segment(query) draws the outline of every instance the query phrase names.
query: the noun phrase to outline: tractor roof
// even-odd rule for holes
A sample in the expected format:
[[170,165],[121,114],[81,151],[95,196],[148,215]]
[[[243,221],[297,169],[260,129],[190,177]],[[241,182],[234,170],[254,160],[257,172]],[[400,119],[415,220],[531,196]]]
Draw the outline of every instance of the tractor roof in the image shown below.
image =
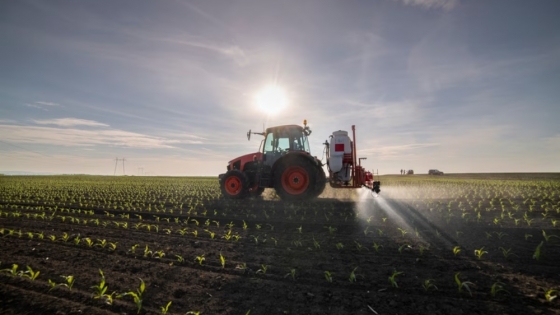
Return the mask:
[[275,130],[281,130],[292,129],[296,129],[301,132],[303,129],[304,128],[298,125],[280,125],[282,126],[278,126],[270,127],[266,129],[266,133],[269,133],[274,131]]

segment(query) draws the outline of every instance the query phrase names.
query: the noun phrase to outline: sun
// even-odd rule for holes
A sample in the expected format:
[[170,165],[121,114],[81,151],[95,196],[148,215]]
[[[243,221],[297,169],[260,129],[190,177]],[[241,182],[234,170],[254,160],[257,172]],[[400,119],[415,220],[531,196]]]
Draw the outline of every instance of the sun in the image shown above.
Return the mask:
[[271,85],[266,87],[260,91],[255,95],[255,101],[258,107],[263,111],[270,115],[278,113],[288,105],[288,98],[285,90],[275,85]]

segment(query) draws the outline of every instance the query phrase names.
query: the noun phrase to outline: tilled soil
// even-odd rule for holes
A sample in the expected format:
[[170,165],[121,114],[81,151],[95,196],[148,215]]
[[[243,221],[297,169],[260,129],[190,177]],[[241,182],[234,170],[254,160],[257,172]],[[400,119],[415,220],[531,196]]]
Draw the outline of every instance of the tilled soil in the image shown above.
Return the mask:
[[[546,301],[545,292],[551,289],[560,289],[560,240],[553,238],[543,244],[540,260],[534,258],[535,249],[542,241],[540,226],[501,226],[453,218],[446,223],[440,216],[416,206],[412,200],[375,197],[361,191],[347,199],[324,197],[336,194],[328,188],[323,197],[314,202],[288,203],[266,197],[241,201],[211,199],[190,209],[175,209],[173,213],[142,209],[131,212],[70,205],[52,215],[48,210],[44,218],[33,216],[42,212],[38,205],[5,203],[0,216],[0,262],[0,314],[136,314],[138,309],[130,295],[117,299],[118,294],[138,290],[141,278],[146,285],[139,314],[162,314],[161,307],[172,301],[168,314],[262,314],[560,314],[559,300]],[[116,292],[114,302],[110,306],[104,298],[94,298],[94,287],[102,281],[99,269],[103,271],[108,288],[106,294]],[[17,272],[26,270],[26,265],[41,273],[34,281]],[[75,281],[70,289],[64,276],[74,275]],[[487,252],[479,259],[472,253],[482,248]],[[16,273],[10,274],[13,264],[19,265]],[[464,285],[460,287],[455,279],[456,275]],[[461,250],[456,254],[452,251],[457,245]],[[57,284],[52,288],[48,280]]]

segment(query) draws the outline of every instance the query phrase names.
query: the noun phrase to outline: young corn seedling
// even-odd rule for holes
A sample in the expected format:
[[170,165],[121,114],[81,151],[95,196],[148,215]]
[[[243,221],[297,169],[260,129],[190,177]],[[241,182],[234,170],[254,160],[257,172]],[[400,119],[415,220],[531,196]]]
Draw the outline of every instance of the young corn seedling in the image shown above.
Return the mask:
[[86,246],[91,248],[92,246],[93,248],[94,242],[89,238],[83,238],[85,239],[81,239],[85,242]]
[[17,274],[18,264],[13,264],[11,269],[6,269],[0,270],[0,272],[6,272],[14,276],[18,275]]
[[393,288],[398,288],[398,283],[397,285],[396,277],[401,274],[403,274],[403,272],[400,272],[395,270],[392,274],[392,275],[388,277],[388,279],[390,283]]
[[404,237],[408,232],[408,231],[399,227],[398,230],[402,233],[400,234]]
[[142,257],[148,257],[149,254],[152,258],[154,254],[153,251],[149,250],[148,244],[147,246],[146,244],[144,252],[144,256]]
[[504,257],[504,258],[508,259],[511,257],[509,256],[516,255],[511,252],[511,247],[510,249],[506,249],[502,247],[499,247],[499,248],[501,251]]
[[99,284],[95,286],[91,286],[94,290],[93,298],[96,299],[104,299],[106,304],[112,305],[113,301],[113,296],[116,292],[111,292],[113,293],[109,294],[106,293],[108,288],[105,279],[104,275],[101,269],[99,269],[99,272],[101,276],[101,280]]
[[438,290],[437,286],[431,282],[434,280],[430,279],[425,279],[422,285],[422,287],[426,293],[427,292],[431,290]]
[[541,251],[543,244],[544,246],[544,241],[541,241],[538,246],[537,246],[533,255],[532,258],[538,261],[541,257]]
[[374,241],[373,246],[376,252],[379,252],[379,249],[383,247],[383,245],[378,244],[375,242]]
[[459,277],[460,276],[460,272],[457,272],[454,277],[456,284],[457,284],[459,293],[462,293],[463,288],[465,288],[469,293],[472,297],[472,293],[470,289],[469,285],[475,285],[471,282],[467,281],[461,281]]
[[294,268],[289,268],[289,273],[288,273],[283,277],[286,277],[291,276],[293,281],[297,280],[295,278],[297,270]]
[[498,239],[502,239],[503,237],[508,235],[507,233],[501,232],[495,232],[496,236],[497,234]]
[[355,244],[357,250],[360,251],[366,249],[364,250],[368,250],[368,248],[364,246],[360,243],[358,241],[354,240]]
[[73,290],[72,289],[75,279],[73,275],[63,276],[64,275],[60,276],[64,279],[65,279],[66,283],[61,283],[57,285],[63,286],[66,286],[69,290]]
[[180,263],[184,262],[184,258],[183,257],[179,255],[175,255],[176,258],[177,256],[177,261]]
[[109,250],[111,251],[115,251],[117,246],[117,243],[119,242],[109,242]]
[[152,256],[153,258],[153,256],[157,256],[156,258],[160,259],[164,257],[165,255],[164,251],[162,250],[158,250],[160,251],[155,251]]
[[412,248],[411,246],[407,244],[405,244],[401,245],[398,249],[398,250],[401,255],[403,251],[407,251],[411,249]]
[[39,276],[40,272],[41,271],[33,271],[33,269],[29,266],[27,266],[27,271],[20,271],[19,274],[21,277],[25,277],[28,278],[33,281],[34,280]]
[[358,267],[355,267],[351,272],[349,276],[349,281],[352,282],[356,282],[357,280],[357,276],[355,272],[356,271]]
[[223,256],[221,252],[220,253],[220,262],[223,270],[224,267],[225,269],[226,260],[224,256]]
[[490,292],[492,297],[494,298],[499,294],[497,293],[503,292],[507,294],[509,294],[509,292],[508,291],[504,289],[505,284],[500,282],[494,282],[496,283],[492,284]]
[[325,279],[326,277],[327,282],[332,283],[332,273],[328,271],[325,271],[324,273],[325,275]]
[[136,292],[130,291],[119,296],[122,297],[129,295],[127,296],[132,296],[135,304],[136,304],[137,308],[137,314],[139,314],[141,310],[142,306],[143,298],[142,296],[145,290],[145,285],[144,281],[140,278],[139,279],[141,282],[139,287]]
[[548,289],[550,290],[545,290],[545,291],[544,295],[547,302],[552,302],[555,298],[556,300],[557,296],[558,290]]
[[549,240],[553,237],[556,238],[560,238],[558,236],[554,235],[547,235],[545,231],[546,230],[542,230],[542,234],[546,242],[551,241]]
[[213,238],[214,240],[215,234],[215,232],[210,231],[206,229],[204,231],[208,233],[209,233],[209,234],[212,240]]
[[530,238],[532,237],[532,235],[527,233],[526,232],[524,236],[526,241]]
[[140,245],[138,244],[134,244],[129,251],[133,254],[135,254],[135,252],[136,248]]
[[50,285],[50,289],[46,292],[48,293],[49,292],[56,287],[57,283],[56,285],[56,282],[55,282],[50,279],[48,279],[48,284]]
[[93,246],[98,246],[102,248],[105,248],[107,245],[107,241],[104,239],[98,239],[98,242],[100,242],[96,244]]
[[197,261],[201,267],[203,264],[203,263],[205,260],[204,254],[203,254],[199,256],[197,256],[195,257],[195,261]]
[[453,249],[453,253],[456,257],[461,251],[461,250],[460,246],[455,246]]
[[340,250],[344,248],[344,245],[340,242],[338,243],[335,244],[335,245],[338,250]]
[[[263,265],[262,263],[261,268],[260,268],[255,272],[258,273],[266,274],[267,271],[269,266],[264,264]],[[246,268],[246,265],[245,266]]]
[[172,301],[169,301],[166,306],[161,306],[161,313],[162,315],[166,315],[168,312],[169,307],[172,303]]
[[482,248],[474,250],[474,253],[476,257],[480,260],[484,254],[487,254],[488,252],[484,250],[484,245]]

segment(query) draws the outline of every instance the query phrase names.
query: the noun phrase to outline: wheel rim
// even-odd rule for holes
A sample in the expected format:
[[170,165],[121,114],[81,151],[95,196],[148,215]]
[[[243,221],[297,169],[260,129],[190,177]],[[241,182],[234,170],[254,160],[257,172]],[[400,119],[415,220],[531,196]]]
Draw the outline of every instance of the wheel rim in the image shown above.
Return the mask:
[[225,182],[225,189],[228,194],[232,195],[236,195],[240,193],[242,188],[242,183],[240,178],[236,176],[232,176],[228,178],[227,178]]
[[297,166],[293,166],[288,168],[283,172],[282,179],[282,185],[285,191],[293,195],[297,195],[301,194],[306,191],[306,190],[309,185],[309,176],[307,171],[303,167]]

